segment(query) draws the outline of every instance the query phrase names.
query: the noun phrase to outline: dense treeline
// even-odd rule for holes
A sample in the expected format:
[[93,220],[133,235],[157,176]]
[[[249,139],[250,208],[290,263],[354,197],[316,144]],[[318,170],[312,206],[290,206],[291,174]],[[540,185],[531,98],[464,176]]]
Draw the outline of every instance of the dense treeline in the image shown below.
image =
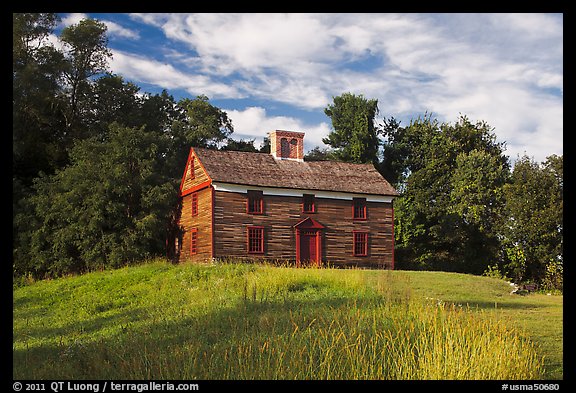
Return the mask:
[[[230,138],[234,127],[224,111],[212,105],[206,96],[176,101],[166,90],[159,94],[141,93],[139,87],[110,72],[107,65],[112,52],[107,48],[106,25],[90,18],[61,30],[58,48],[48,41],[59,21],[55,14],[13,14],[13,275],[43,277],[117,266],[166,253],[166,241],[175,228],[174,217],[179,183],[190,146],[232,150],[267,151],[269,144],[256,149],[253,141],[236,141]],[[331,148],[311,150],[306,159],[332,159],[373,163],[403,194],[395,201],[396,253],[398,267],[506,275],[518,281],[534,280],[552,287],[562,287],[562,157],[552,156],[544,163],[535,163],[526,156],[518,159],[513,170],[503,148],[486,122],[472,123],[464,116],[454,124],[442,124],[428,115],[403,127],[391,117],[376,125],[378,103],[346,92],[325,109],[334,129],[324,141]]]
[[485,121],[474,123],[463,115],[454,123],[440,123],[429,114],[412,120],[408,126],[402,126],[393,118],[383,118],[380,124],[376,124],[377,100],[367,100],[364,96],[345,93],[335,99],[325,112],[332,119],[333,131],[324,141],[331,149],[311,151],[315,158],[342,159],[358,162],[372,162],[402,195],[395,202],[395,247],[396,267],[404,269],[441,270],[506,277],[518,282],[536,282],[550,289],[562,289],[563,265],[563,158],[552,154],[544,163],[536,163],[526,155],[517,159],[513,167],[504,152],[505,144],[497,141],[492,129]]
[[218,148],[229,144],[241,148],[250,143],[229,139],[234,127],[225,112],[211,105],[206,95],[177,101],[165,91],[155,95],[140,92],[139,87],[110,72],[107,68],[111,53],[107,47],[106,26],[96,20],[86,19],[64,29],[58,38],[62,49],[55,48],[48,40],[59,19],[53,14],[13,14],[13,269],[16,276],[29,274],[38,277],[51,276],[124,264],[165,253],[167,235],[172,229],[181,172],[191,146]]

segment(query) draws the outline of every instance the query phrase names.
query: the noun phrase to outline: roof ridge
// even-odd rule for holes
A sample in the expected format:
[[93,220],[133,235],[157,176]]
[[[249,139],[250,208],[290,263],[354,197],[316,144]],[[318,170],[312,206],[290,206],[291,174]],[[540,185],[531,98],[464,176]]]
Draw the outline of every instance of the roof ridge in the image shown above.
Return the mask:
[[225,182],[255,186],[332,191],[367,194],[388,195],[399,195],[392,186],[380,173],[373,163],[352,163],[341,161],[302,161],[282,159],[276,159],[270,153],[211,149],[199,147],[191,147],[213,181]]

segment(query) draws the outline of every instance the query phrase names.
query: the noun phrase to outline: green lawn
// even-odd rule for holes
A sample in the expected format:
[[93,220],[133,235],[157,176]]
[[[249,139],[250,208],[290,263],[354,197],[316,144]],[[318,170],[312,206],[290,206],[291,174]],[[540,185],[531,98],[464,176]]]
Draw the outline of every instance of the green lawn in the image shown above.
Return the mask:
[[532,293],[528,295],[520,295],[510,294],[513,288],[507,283],[497,279],[452,273],[436,272],[395,271],[394,275],[406,282],[417,297],[427,297],[439,299],[445,302],[467,305],[474,309],[487,311],[526,331],[530,337],[540,348],[541,353],[545,356],[546,378],[551,379],[563,379],[563,295],[548,295],[544,293]]
[[13,378],[18,379],[448,379],[562,379],[562,296],[541,294],[512,295],[508,283],[491,278],[440,272],[376,271],[325,269],[305,269],[239,264],[210,265],[170,264],[159,261],[145,265],[39,282],[14,290],[13,341]]

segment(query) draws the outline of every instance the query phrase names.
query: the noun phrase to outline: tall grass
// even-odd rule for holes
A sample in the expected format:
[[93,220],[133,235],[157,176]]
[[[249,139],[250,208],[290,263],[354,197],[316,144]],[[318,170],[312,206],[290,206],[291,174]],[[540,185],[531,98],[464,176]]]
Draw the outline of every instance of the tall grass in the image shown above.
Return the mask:
[[[322,269],[298,269],[226,264],[213,266],[139,267],[130,270],[139,280],[127,273],[123,279],[110,275],[96,275],[92,278],[55,280],[61,287],[60,301],[45,309],[46,315],[34,314],[31,302],[28,308],[15,309],[14,347],[14,378],[203,379],[540,379],[543,372],[542,363],[532,343],[520,332],[490,315],[430,299],[415,299],[408,282],[389,272],[380,272],[375,279],[361,271]],[[85,330],[75,328],[71,319],[59,321],[63,314],[61,307],[79,315],[88,306],[90,317],[77,323]],[[33,287],[15,290],[15,301],[24,303],[24,298],[38,296]],[[68,294],[72,287],[87,292],[82,300]],[[50,284],[38,290],[46,295],[56,293]],[[85,304],[90,295],[95,301]]]

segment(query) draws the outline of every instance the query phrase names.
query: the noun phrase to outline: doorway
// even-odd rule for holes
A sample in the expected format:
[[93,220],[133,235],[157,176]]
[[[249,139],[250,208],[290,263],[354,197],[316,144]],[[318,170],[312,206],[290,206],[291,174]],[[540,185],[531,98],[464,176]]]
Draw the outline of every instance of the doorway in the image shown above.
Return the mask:
[[296,230],[296,262],[298,267],[301,264],[312,264],[317,266],[321,266],[322,256],[322,229],[325,227],[316,221],[308,217],[294,226]]

